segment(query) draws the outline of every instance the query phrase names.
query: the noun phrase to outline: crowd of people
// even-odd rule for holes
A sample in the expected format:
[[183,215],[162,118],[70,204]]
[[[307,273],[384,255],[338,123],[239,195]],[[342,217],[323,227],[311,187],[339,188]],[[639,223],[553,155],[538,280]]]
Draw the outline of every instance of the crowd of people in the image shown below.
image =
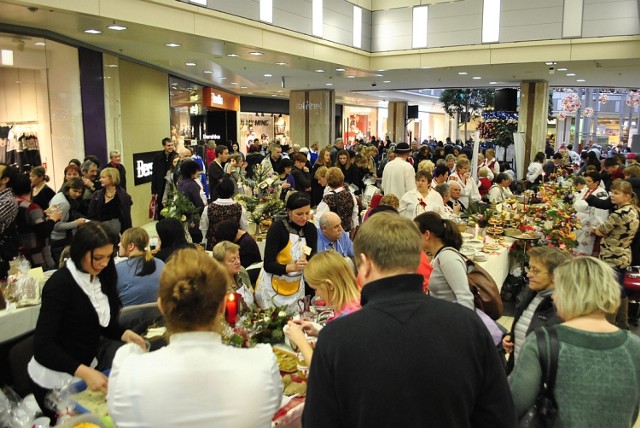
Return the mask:
[[[254,142],[241,157],[236,146],[218,145],[205,163],[198,163],[188,149],[177,155],[173,141],[164,139],[162,152],[155,158],[152,186],[158,244],[153,250],[146,230],[131,225],[131,198],[120,184],[126,172],[116,163],[99,170],[96,158],[66,168],[63,188],[46,196],[46,173],[34,170],[29,177],[0,165],[0,231],[17,222],[20,252],[35,265],[52,268],[67,245],[68,256],[45,286],[29,371],[34,394],[46,415],[54,417],[45,404],[46,393],[74,377],[84,379],[90,389],[108,391],[109,411],[115,423],[124,426],[268,426],[280,403],[282,388],[275,358],[267,346],[242,351],[221,344],[225,294],[232,291],[241,296],[241,306],[279,307],[294,315],[303,296],[314,293],[334,310],[324,328],[305,320],[291,320],[284,332],[311,366],[302,426],[465,426],[514,427],[539,396],[542,376],[536,330],[559,341],[556,387],[557,426],[632,426],[640,405],[640,339],[629,333],[623,282],[626,269],[640,257],[635,244],[639,221],[634,189],[640,166],[622,166],[616,153],[595,165],[596,148],[576,158],[570,147],[534,155],[524,183],[518,183],[509,165],[497,161],[492,147],[477,155],[477,172],[472,170],[470,145],[432,142],[358,144],[348,148],[340,138],[330,147],[296,148],[272,142],[265,152]],[[582,226],[574,254],[556,248],[538,247],[528,250],[527,286],[517,304],[514,322],[496,343],[469,289],[467,260],[459,252],[463,239],[455,223],[475,204],[501,203],[520,189],[570,179],[577,190],[574,205]],[[265,237],[264,260],[248,230],[246,209],[234,199],[257,164],[279,181],[287,213],[274,219]],[[157,301],[172,339],[167,347],[148,353],[142,337],[119,323],[120,307]],[[162,217],[161,210],[178,191],[199,208],[201,221],[188,227],[189,240],[179,219]],[[109,380],[95,368],[102,335],[128,343],[117,351]],[[258,276],[252,276],[247,268],[260,261]],[[25,230],[36,245],[26,251]],[[309,335],[318,337],[315,349],[308,342]],[[214,257],[195,248],[201,243]],[[24,213],[28,228],[19,226]]]

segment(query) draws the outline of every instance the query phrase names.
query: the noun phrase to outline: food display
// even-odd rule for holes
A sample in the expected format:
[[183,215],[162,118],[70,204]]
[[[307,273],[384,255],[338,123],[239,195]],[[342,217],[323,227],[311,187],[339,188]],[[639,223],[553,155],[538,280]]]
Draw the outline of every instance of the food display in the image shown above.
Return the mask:
[[273,351],[276,356],[278,363],[279,369],[281,373],[295,373],[297,370],[298,360],[296,354],[277,348],[273,348]]
[[100,428],[100,426],[96,424],[88,422],[81,422],[72,426],[74,427],[72,428]]
[[495,226],[491,227],[488,227],[487,229],[487,233],[493,235],[499,235],[503,234],[504,230],[504,228],[502,227]]
[[106,395],[103,392],[86,390],[72,395],[71,398],[81,406],[92,414],[101,418],[108,415],[108,411]]
[[284,389],[284,394],[288,396],[297,395],[306,395],[307,385],[307,381],[297,377],[288,374],[282,377],[282,381]]

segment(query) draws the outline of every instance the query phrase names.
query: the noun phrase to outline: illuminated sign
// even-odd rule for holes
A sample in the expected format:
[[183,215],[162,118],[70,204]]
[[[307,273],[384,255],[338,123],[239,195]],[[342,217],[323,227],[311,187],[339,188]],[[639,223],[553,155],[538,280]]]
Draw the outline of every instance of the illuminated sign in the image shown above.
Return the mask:
[[153,159],[159,153],[156,151],[154,152],[148,152],[133,154],[134,184],[137,186],[146,183],[151,182],[152,178],[153,168]]
[[299,110],[322,110],[323,108],[323,104],[321,103],[312,103],[308,101],[305,102],[296,104],[296,109]]

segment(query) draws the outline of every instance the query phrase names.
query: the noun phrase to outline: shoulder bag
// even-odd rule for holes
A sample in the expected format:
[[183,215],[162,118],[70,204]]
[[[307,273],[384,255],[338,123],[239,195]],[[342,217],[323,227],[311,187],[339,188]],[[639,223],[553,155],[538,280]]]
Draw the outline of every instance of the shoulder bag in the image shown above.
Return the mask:
[[[555,384],[559,353],[559,345],[555,328],[548,329],[543,327],[535,331],[538,347],[542,372],[541,389],[533,405],[520,420],[518,426],[520,428],[550,428],[554,426],[557,418],[558,408],[553,391]],[[549,333],[550,344],[548,348],[545,337],[545,330]]]

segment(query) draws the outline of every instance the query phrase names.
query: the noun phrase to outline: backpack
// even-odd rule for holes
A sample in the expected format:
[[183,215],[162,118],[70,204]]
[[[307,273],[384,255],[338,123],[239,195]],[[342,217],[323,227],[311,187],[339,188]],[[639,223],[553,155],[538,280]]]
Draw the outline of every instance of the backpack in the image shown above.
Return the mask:
[[354,205],[354,201],[352,195],[348,190],[344,190],[337,192],[332,190],[332,191],[323,197],[323,201],[328,205],[330,211],[335,212],[341,219],[343,229],[348,232],[352,229],[353,225],[352,223]]

